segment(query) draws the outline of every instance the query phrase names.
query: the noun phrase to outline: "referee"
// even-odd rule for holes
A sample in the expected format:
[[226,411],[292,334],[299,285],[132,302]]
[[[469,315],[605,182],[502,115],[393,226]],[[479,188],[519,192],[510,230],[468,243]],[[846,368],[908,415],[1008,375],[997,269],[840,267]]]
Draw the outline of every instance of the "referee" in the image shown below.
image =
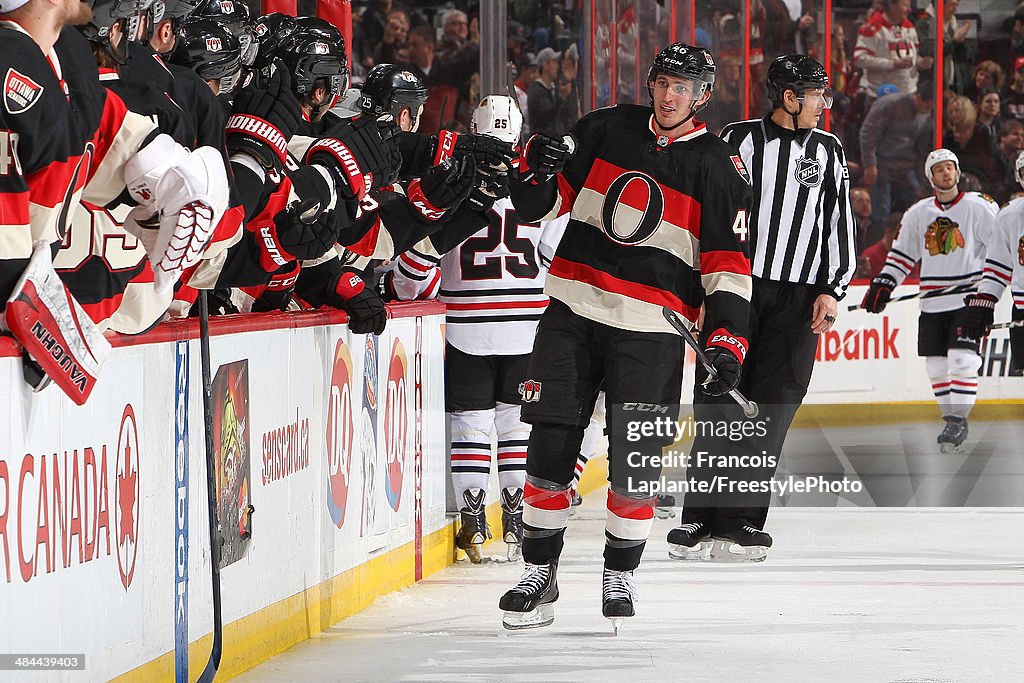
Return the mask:
[[[767,72],[767,88],[774,110],[763,118],[728,125],[721,137],[740,152],[733,162],[750,170],[753,178],[753,206],[749,226],[735,225],[733,230],[749,240],[753,278],[749,347],[738,388],[763,408],[756,422],[766,427],[765,435],[736,441],[697,434],[686,479],[711,482],[715,476],[765,483],[773,478],[788,429],[803,399],[812,374],[818,335],[828,330],[836,321],[838,299],[842,299],[856,266],[848,174],[842,145],[836,137],[815,127],[832,100],[827,74],[822,64],[804,55],[787,55],[774,60]],[[770,490],[753,494],[687,494],[680,526],[668,533],[671,558],[763,561],[773,540],[763,530],[771,498]],[[695,418],[701,420],[742,420],[742,414],[728,396],[710,397],[696,391]],[[694,456],[703,451],[713,455],[751,455],[764,466],[728,469]]]

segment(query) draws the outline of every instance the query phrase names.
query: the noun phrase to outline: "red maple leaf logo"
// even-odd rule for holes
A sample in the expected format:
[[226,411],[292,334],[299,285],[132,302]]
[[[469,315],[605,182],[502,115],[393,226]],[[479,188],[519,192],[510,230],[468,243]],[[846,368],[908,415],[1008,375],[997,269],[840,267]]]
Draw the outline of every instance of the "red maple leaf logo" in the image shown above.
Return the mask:
[[126,537],[134,543],[136,539],[135,533],[134,510],[137,476],[137,469],[132,467],[131,456],[131,444],[126,444],[124,453],[125,459],[124,474],[118,479],[120,518],[120,525],[118,533],[118,546],[124,546]]

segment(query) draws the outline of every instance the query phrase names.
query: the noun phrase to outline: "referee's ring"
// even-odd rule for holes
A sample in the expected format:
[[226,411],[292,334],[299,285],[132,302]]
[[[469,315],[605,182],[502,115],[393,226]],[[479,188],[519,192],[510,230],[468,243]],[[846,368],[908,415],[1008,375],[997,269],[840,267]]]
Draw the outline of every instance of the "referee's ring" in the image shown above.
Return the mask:
[[831,315],[825,315],[824,318],[825,321],[833,325],[836,321],[836,317]]

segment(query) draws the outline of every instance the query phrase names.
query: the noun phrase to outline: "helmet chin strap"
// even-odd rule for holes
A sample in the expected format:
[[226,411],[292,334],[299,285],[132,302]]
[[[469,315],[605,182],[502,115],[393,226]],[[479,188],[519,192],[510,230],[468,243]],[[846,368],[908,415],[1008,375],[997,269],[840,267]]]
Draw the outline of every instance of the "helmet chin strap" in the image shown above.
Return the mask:
[[790,113],[786,107],[784,100],[782,103],[782,107],[784,112],[790,116],[792,120],[794,130],[798,131],[801,130],[798,122],[798,118],[802,111],[804,104],[798,98],[799,106],[795,113]]

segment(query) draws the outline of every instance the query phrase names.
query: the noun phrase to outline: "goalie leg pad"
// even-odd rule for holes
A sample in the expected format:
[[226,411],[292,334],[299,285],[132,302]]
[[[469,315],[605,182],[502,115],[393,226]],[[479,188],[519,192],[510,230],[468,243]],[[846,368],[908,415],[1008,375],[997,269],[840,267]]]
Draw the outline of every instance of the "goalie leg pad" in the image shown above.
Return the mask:
[[30,356],[65,394],[78,405],[84,405],[95,386],[102,363],[111,348],[109,343],[64,286],[53,268],[48,245],[40,244],[35,249],[28,266],[7,303],[4,313],[4,324]]

